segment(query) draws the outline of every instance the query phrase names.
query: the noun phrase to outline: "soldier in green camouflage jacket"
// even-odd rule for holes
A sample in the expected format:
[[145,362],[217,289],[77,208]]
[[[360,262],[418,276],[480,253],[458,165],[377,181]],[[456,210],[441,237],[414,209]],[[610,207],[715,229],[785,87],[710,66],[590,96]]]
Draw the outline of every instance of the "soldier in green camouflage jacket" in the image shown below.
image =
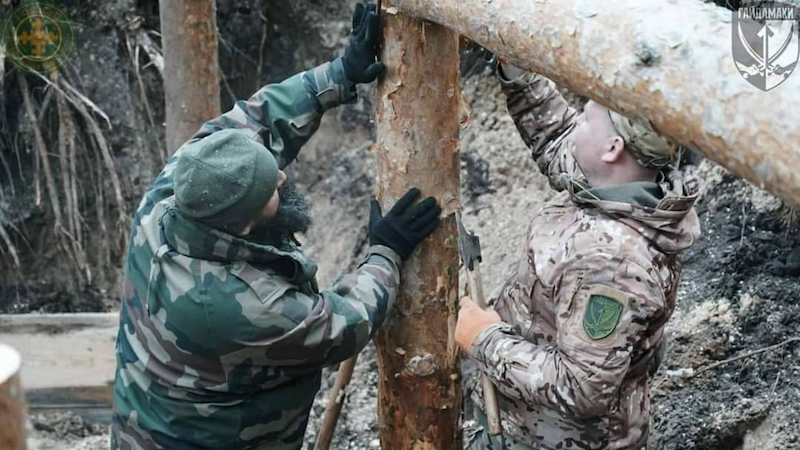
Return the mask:
[[[648,369],[664,350],[664,326],[674,310],[682,263],[681,254],[699,238],[699,222],[693,206],[699,194],[695,180],[684,180],[680,171],[674,169],[677,146],[657,134],[645,119],[629,119],[590,101],[581,115],[568,105],[549,79],[505,65],[501,67],[501,80],[511,115],[539,167],[559,194],[532,218],[522,250],[519,266],[491,302],[494,311],[481,311],[468,298],[463,299],[456,332],[458,343],[469,353],[498,389],[504,437],[490,437],[485,430],[486,419],[480,412],[477,417],[483,425],[472,437],[471,449],[551,450],[564,449],[602,450],[640,450],[646,447],[650,417]],[[480,385],[472,397],[482,407]]]
[[357,6],[353,36],[343,58],[266,87],[222,116],[210,121],[176,153],[143,198],[132,224],[117,345],[117,364],[111,449],[152,450],[251,449],[296,450],[301,447],[311,405],[319,388],[322,368],[354,356],[365,346],[390,311],[398,290],[402,262],[438,224],[439,207],[432,197],[413,205],[420,191],[411,189],[384,218],[376,201],[372,203],[369,227],[370,245],[358,269],[339,278],[329,290],[319,291],[315,280],[316,266],[296,245],[292,234],[308,227],[307,206],[289,187],[281,169],[292,161],[317,128],[323,111],[355,99],[354,84],[373,81],[385,68],[375,58],[380,26],[374,7]]

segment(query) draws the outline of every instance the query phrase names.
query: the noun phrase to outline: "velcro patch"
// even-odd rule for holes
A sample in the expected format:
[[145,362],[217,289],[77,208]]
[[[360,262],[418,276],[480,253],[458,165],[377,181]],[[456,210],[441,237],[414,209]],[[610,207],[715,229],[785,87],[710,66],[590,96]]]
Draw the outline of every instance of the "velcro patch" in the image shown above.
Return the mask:
[[607,337],[613,333],[619,323],[623,309],[623,304],[614,298],[606,295],[595,294],[591,294],[585,312],[583,320],[583,329],[591,340],[600,340]]

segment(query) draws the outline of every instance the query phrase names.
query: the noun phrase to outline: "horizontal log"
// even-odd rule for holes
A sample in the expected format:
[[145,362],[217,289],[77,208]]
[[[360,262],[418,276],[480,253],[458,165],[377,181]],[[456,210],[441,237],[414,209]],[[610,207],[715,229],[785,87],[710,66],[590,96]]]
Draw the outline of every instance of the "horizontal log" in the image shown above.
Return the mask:
[[[0,315],[0,342],[14,347],[22,356],[21,380],[29,398],[38,390],[69,390],[77,388],[100,388],[108,393],[113,382],[115,369],[115,340],[118,329],[118,314],[31,314],[29,315]],[[110,394],[105,393],[103,399],[110,400]]]
[[629,116],[640,116],[651,120],[658,131],[705,155],[740,176],[796,205],[800,203],[800,121],[800,74],[794,74],[782,85],[768,92],[761,91],[747,83],[737,71],[731,56],[732,22],[731,11],[697,0],[490,0],[392,0],[392,5],[405,13],[450,27],[513,63],[544,75],[578,93]]

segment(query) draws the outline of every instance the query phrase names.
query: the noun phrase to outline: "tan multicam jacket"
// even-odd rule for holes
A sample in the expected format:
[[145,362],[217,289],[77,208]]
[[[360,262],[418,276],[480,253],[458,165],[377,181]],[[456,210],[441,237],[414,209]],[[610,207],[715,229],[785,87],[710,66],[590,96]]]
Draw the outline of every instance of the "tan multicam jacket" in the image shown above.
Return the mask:
[[[568,105],[551,81],[531,73],[511,81],[503,80],[509,111],[542,172],[549,177],[551,186],[561,193],[535,216],[530,224],[519,266],[490,302],[504,321],[483,331],[474,342],[472,355],[498,388],[501,413],[506,437],[535,449],[643,449],[647,442],[650,414],[647,368],[662,345],[665,324],[673,313],[682,263],[681,253],[699,238],[699,221],[693,205],[697,198],[697,182],[685,183],[677,171],[666,174],[659,183],[639,183],[592,190],[573,157],[574,144],[569,140],[578,113]],[[478,389],[473,396],[479,406],[482,393]]]

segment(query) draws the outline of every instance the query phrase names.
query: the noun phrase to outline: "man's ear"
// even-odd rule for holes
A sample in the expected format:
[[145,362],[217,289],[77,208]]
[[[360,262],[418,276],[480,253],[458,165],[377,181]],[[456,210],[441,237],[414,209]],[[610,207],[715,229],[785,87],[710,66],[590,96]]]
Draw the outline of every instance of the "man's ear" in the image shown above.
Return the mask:
[[620,161],[623,156],[625,150],[624,145],[624,140],[619,136],[613,136],[608,138],[604,144],[604,149],[601,160],[606,163],[615,163]]

